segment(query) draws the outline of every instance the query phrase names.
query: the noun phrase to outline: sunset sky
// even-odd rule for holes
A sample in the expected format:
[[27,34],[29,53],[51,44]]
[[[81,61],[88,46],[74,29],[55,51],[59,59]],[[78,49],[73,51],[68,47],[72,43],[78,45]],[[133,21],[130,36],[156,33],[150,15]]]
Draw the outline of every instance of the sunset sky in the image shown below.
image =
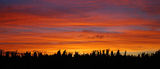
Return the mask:
[[66,49],[67,51],[71,51],[88,52],[92,50],[99,49],[106,49],[117,50],[119,49],[123,51],[126,50],[130,52],[148,51],[152,51],[160,49],[160,0],[0,0],[0,49],[9,50],[17,50],[21,52],[24,51],[30,51],[35,50],[47,52],[52,52],[56,51],[60,49],[62,50]]

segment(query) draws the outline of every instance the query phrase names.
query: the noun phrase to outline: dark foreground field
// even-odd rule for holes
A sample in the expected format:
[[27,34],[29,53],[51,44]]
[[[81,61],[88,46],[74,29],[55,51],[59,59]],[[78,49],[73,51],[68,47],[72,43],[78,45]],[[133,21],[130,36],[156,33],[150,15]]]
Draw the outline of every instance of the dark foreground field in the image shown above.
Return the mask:
[[113,51],[106,50],[94,51],[92,53],[88,54],[81,54],[81,55],[77,53],[76,51],[74,55],[65,51],[61,52],[62,51],[58,51],[57,54],[49,55],[42,55],[42,53],[38,52],[28,52],[21,54],[16,53],[18,52],[5,52],[2,50],[0,50],[0,69],[63,69],[61,68],[66,69],[102,69],[100,68],[106,69],[110,67],[115,67],[122,66],[126,67],[132,65],[132,66],[151,65],[159,65],[160,63],[160,51],[157,51],[154,53],[149,54],[145,53],[140,54],[137,56],[126,55],[126,51],[122,56],[119,50],[115,53],[113,53]]

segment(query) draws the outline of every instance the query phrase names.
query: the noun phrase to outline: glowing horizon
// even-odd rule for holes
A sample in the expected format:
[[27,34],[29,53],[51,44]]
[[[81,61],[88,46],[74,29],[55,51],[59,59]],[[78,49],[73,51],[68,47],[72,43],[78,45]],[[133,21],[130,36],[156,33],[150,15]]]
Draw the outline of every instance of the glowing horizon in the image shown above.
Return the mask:
[[64,50],[64,49],[72,51],[84,52],[88,52],[92,50],[108,49],[115,50],[120,50],[124,51],[126,50],[130,52],[151,51],[155,51],[160,49],[160,1],[158,0],[100,0],[11,0],[0,0],[0,49],[9,50],[17,50],[21,52],[23,51],[36,50],[50,52],[60,50],[58,49]]

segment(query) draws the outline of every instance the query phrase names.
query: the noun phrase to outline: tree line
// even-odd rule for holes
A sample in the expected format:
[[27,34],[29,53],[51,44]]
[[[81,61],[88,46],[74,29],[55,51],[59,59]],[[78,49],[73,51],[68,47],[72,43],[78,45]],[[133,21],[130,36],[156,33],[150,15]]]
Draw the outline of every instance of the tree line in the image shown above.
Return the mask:
[[143,53],[136,55],[138,56],[132,55],[128,55],[126,51],[122,54],[119,49],[115,52],[111,51],[108,49],[104,50],[95,50],[90,53],[84,54],[79,54],[79,52],[71,53],[67,52],[66,50],[62,51],[60,50],[56,53],[52,55],[42,54],[44,53],[36,51],[32,52],[19,53],[16,51],[9,51],[5,52],[4,50],[0,50],[0,68],[7,69],[25,69],[50,68],[62,68],[67,69],[65,68],[76,69],[80,69],[84,68],[93,69],[98,68],[96,69],[103,68],[107,68],[113,65],[154,65],[159,64],[160,60],[160,50],[157,51],[153,53]]

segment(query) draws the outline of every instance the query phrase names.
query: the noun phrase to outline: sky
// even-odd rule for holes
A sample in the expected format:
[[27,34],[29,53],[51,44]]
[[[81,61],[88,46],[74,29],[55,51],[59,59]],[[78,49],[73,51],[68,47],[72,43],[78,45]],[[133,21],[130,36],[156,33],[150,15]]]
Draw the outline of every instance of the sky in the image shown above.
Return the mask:
[[154,51],[160,49],[160,0],[0,0],[0,49],[9,50],[17,50],[21,52],[24,51],[30,51],[34,50],[43,51],[49,53],[54,52],[58,50],[62,50],[66,49],[68,51],[76,51],[85,53],[97,49],[107,49],[116,50],[121,49],[119,50],[125,51],[126,50],[130,52],[149,51]]

